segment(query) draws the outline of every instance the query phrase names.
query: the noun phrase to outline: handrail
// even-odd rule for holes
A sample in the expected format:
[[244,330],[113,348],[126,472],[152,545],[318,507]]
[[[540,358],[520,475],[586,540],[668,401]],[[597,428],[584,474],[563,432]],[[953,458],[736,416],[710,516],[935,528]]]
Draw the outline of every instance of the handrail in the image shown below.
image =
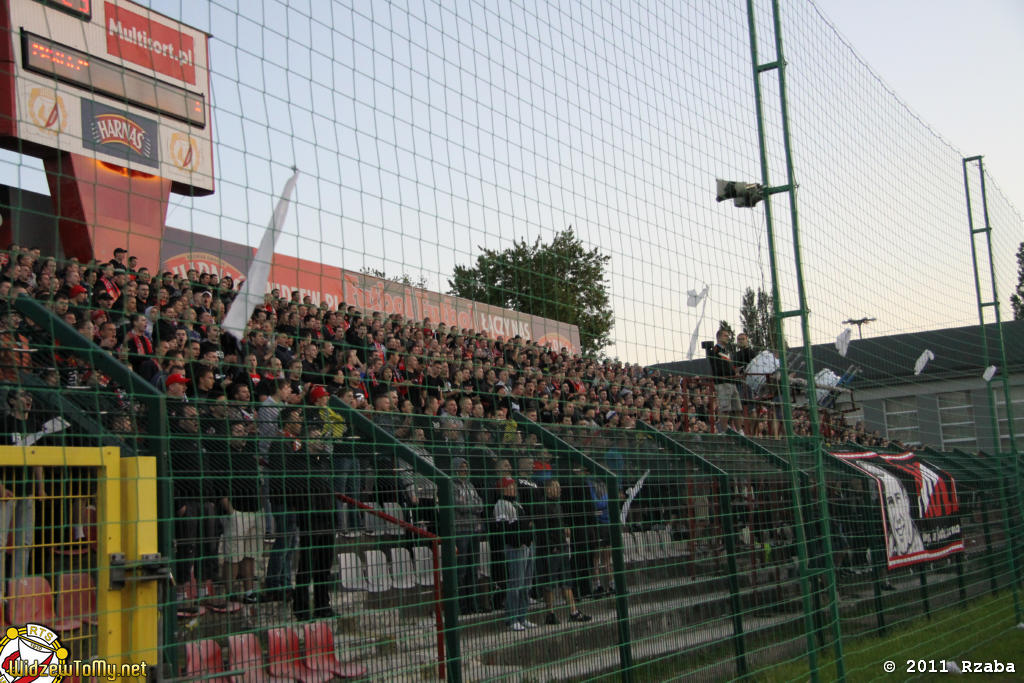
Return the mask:
[[439,539],[439,536],[427,530],[404,521],[369,505],[341,493],[336,492],[334,495],[338,500],[355,506],[367,512],[372,515],[396,525],[417,535],[423,538],[430,539]]
[[[441,560],[435,559],[435,568],[444,576],[438,589],[443,594],[438,596],[444,607],[444,637],[448,659],[458,660],[462,657],[459,643],[458,582],[456,551],[454,486],[451,477],[359,411],[332,396],[329,400],[329,406],[344,417],[354,430],[374,444],[385,448],[395,456],[409,463],[416,472],[431,479],[437,487],[439,541],[441,548]],[[445,667],[449,683],[461,683],[461,666]]]
[[353,505],[375,516],[398,526],[419,536],[430,540],[433,563],[433,574],[435,605],[435,624],[437,635],[438,657],[438,675],[441,680],[446,678],[445,642],[442,612],[442,583],[440,574],[439,545],[440,536],[404,521],[344,494],[335,492],[335,497],[340,501]]

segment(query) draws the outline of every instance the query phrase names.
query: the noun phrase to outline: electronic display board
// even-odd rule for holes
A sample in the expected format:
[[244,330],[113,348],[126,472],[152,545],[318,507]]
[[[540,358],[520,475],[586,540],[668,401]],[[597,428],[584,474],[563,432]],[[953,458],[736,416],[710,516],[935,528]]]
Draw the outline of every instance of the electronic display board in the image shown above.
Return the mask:
[[0,98],[0,130],[6,147],[22,149],[24,141],[41,148],[55,148],[168,178],[177,192],[207,194],[213,191],[213,157],[209,91],[208,35],[128,0],[6,0],[8,31],[0,31],[0,49],[10,66],[7,84],[0,84],[10,95]]

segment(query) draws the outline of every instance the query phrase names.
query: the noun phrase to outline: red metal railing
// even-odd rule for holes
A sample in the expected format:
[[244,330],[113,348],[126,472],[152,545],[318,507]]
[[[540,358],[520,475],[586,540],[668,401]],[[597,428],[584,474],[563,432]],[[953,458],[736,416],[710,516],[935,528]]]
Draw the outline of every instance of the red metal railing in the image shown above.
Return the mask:
[[404,521],[341,493],[335,493],[335,497],[340,501],[353,505],[383,520],[396,525],[422,538],[430,539],[433,567],[434,607],[437,637],[438,659],[438,676],[443,681],[446,677],[444,630],[442,611],[442,598],[439,545],[440,539],[436,534]]

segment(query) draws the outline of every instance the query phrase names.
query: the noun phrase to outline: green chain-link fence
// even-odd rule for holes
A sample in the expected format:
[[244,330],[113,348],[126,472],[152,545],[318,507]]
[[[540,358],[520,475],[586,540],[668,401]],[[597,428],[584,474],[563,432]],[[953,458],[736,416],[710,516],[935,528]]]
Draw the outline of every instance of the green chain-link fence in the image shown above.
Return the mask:
[[11,0],[2,5],[2,129],[0,370],[3,416],[0,583],[4,592],[0,666],[59,661],[76,681],[142,662],[157,680],[673,680],[894,679],[979,658],[1007,665],[1020,646],[1023,497],[1017,437],[1024,423],[1024,322],[1010,319],[998,296],[1015,290],[1013,257],[1024,222],[981,165],[948,144],[910,112],[808,2],[491,6],[474,3],[76,3]]

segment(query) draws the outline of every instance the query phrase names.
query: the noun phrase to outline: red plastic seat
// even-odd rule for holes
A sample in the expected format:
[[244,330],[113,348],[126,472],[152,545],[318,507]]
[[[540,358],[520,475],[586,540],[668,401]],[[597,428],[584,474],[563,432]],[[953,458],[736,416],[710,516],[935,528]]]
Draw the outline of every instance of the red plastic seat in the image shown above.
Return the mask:
[[207,579],[204,585],[204,589],[203,593],[205,606],[211,611],[218,613],[232,613],[242,610],[242,604],[223,598],[217,596],[215,590],[212,580]]
[[268,630],[268,662],[271,675],[300,681],[302,683],[326,683],[332,679],[332,673],[312,670],[302,658],[300,651],[298,636],[294,630],[290,628],[283,627]]
[[209,683],[232,683],[230,679],[216,675],[224,673],[222,653],[220,646],[213,640],[201,640],[186,643],[186,670],[184,675],[187,680],[202,681]]
[[64,632],[81,628],[82,619],[65,618],[57,620],[54,612],[53,593],[49,582],[41,575],[8,580],[7,595],[10,623],[20,625],[31,623],[47,625],[55,631]]
[[61,618],[75,620],[93,625],[98,623],[97,613],[96,590],[92,577],[86,573],[63,573],[58,576],[57,586],[58,602],[58,613]]
[[313,670],[331,673],[342,678],[358,678],[366,675],[366,668],[360,664],[340,661],[336,655],[333,634],[329,622],[320,621],[306,624],[304,629],[306,658],[307,665]]
[[245,673],[233,675],[233,683],[293,683],[295,679],[273,676],[267,672],[263,659],[263,653],[257,636],[252,633],[245,633],[228,637],[229,670],[233,672],[241,671]]

